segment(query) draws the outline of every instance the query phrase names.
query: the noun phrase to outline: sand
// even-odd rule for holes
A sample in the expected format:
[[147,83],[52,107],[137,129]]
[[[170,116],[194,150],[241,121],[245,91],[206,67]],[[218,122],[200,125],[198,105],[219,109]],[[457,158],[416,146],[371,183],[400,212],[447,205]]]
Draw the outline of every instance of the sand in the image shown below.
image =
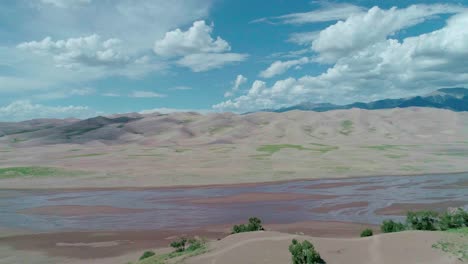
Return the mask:
[[[5,188],[92,188],[149,187],[246,183],[303,179],[334,178],[383,175],[412,175],[432,173],[448,173],[468,171],[468,113],[426,108],[408,108],[370,111],[357,109],[332,111],[323,113],[295,111],[284,113],[257,113],[245,115],[225,114],[198,115],[191,113],[177,113],[166,115],[150,114],[122,125],[102,123],[102,127],[84,133],[76,124],[32,132],[8,135],[0,138],[0,168],[19,166],[43,166],[63,169],[60,175],[5,178],[0,176],[0,187]],[[344,128],[343,121],[351,121],[351,128]],[[70,136],[70,129],[80,135]],[[98,118],[87,123],[100,122]]]
[[[330,264],[392,264],[396,263],[415,264],[419,263],[430,264],[448,264],[463,263],[454,256],[432,247],[433,244],[442,239],[446,239],[451,235],[439,232],[428,232],[408,231],[406,232],[377,235],[371,237],[346,239],[340,238],[321,238],[306,236],[293,235],[275,232],[259,232],[239,234],[230,236],[220,241],[213,242],[210,246],[211,250],[205,254],[187,259],[182,263],[193,264],[219,263],[226,264],[258,264],[262,263],[275,264],[290,263],[290,255],[288,247],[294,237],[301,241],[306,239],[313,243],[325,261]],[[456,240],[460,238],[452,236]]]
[[338,197],[334,195],[317,195],[319,194],[311,195],[307,194],[287,193],[277,193],[279,192],[271,193],[262,193],[257,192],[255,193],[244,193],[236,195],[228,196],[207,198],[195,199],[191,199],[189,203],[200,204],[219,204],[246,203],[250,203],[266,201],[272,202],[277,201],[283,201],[306,200],[313,200],[330,199]]
[[135,213],[147,211],[143,209],[125,208],[120,208],[108,206],[93,206],[71,205],[61,205],[57,206],[45,206],[26,209],[17,211],[22,214],[35,215],[41,215],[64,216],[86,216],[101,215],[122,214]]
[[[188,231],[179,229],[169,230],[140,230],[118,231],[72,232],[66,232],[31,234],[16,235],[12,234],[8,237],[0,238],[0,263],[40,263],[52,264],[57,263],[71,263],[75,264],[96,263],[124,263],[135,260],[146,250],[164,250],[172,240],[180,236],[199,236],[215,241],[230,235],[232,224],[202,227]],[[287,224],[265,224],[266,229],[294,234],[298,233],[312,235],[316,237],[357,237],[364,228],[370,227],[377,231],[378,227],[369,225],[339,222],[330,222],[309,221]],[[13,258],[16,261],[10,262]]]

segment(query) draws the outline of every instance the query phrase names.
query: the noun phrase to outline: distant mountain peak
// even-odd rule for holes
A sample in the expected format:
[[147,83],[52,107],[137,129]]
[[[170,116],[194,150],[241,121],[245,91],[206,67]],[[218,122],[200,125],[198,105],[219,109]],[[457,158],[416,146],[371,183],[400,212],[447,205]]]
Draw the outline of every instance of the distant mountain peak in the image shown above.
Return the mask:
[[461,99],[466,96],[468,96],[468,89],[466,88],[441,88],[432,93],[429,94],[429,96],[434,95],[447,95],[455,97],[459,99]]
[[468,88],[454,87],[456,88],[442,88],[426,95],[395,99],[383,99],[367,103],[361,102],[357,102],[345,105],[336,105],[328,103],[317,103],[305,102],[295,105],[274,110],[272,112],[283,112],[295,110],[312,111],[321,112],[340,109],[347,109],[356,108],[372,110],[379,109],[401,108],[412,107],[427,107],[444,109],[448,109],[454,111],[468,111]]

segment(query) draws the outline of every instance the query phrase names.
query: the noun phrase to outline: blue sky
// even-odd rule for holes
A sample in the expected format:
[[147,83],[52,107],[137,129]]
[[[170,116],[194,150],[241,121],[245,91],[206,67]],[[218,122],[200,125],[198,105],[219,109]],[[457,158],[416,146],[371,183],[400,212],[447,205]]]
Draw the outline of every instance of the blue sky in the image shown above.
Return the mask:
[[367,1],[207,0],[5,0],[0,2],[0,120],[7,121],[40,118],[88,117],[100,114],[159,111],[163,112],[196,110],[245,112],[268,108],[277,108],[304,102],[330,102],[339,104],[421,94],[443,87],[468,86],[468,3],[464,1]]

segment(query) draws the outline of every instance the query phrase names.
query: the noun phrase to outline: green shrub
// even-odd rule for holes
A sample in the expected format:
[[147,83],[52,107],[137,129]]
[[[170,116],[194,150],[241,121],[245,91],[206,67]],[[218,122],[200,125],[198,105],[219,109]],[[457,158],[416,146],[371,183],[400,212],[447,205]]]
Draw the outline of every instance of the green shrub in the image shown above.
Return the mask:
[[289,246],[289,250],[292,256],[292,263],[295,264],[325,264],[326,262],[321,258],[320,254],[316,251],[314,247],[309,241],[305,240],[301,243],[299,242],[295,239],[293,239],[291,245]]
[[260,219],[256,217],[251,217],[250,219],[249,217],[249,222],[248,224],[234,225],[232,229],[232,234],[246,232],[258,231],[263,230],[265,229],[262,227],[262,223]]
[[170,246],[174,248],[176,252],[181,252],[185,251],[186,248],[185,248],[187,241],[187,239],[185,238],[180,238],[170,243]]
[[468,212],[465,211],[461,208],[459,208],[452,212],[447,212],[441,215],[439,221],[439,226],[440,230],[443,230],[456,229],[464,227],[468,227]]
[[366,237],[373,236],[373,231],[371,229],[367,228],[368,229],[363,230],[360,235],[362,237]]
[[387,233],[404,231],[405,229],[405,228],[404,224],[397,222],[392,221],[394,220],[384,220],[381,226],[381,230],[383,233]]
[[174,248],[176,253],[177,252],[186,252],[184,251],[191,252],[197,250],[203,247],[204,247],[205,243],[203,240],[194,238],[189,239],[185,238],[182,237],[170,243],[170,246]]
[[155,252],[151,251],[145,251],[141,257],[138,259],[141,260],[151,257],[155,255]]
[[188,248],[187,246],[186,251],[190,251],[189,252],[197,250],[203,247],[204,247],[205,243],[203,240],[198,239],[194,238],[193,238],[188,240]]
[[437,212],[429,211],[420,211],[418,212],[408,212],[407,215],[406,221],[409,228],[416,230],[420,230],[433,231],[438,229],[439,223],[439,215]]

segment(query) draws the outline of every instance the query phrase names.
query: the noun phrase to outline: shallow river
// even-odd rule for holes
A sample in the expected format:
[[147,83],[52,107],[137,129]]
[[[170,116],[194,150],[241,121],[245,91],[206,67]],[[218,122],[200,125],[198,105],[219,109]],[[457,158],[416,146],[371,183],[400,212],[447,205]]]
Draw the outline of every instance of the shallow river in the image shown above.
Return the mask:
[[122,230],[180,228],[188,228],[237,222],[256,215],[269,223],[287,223],[311,220],[344,221],[366,223],[378,223],[387,218],[401,218],[400,214],[409,208],[443,210],[449,207],[461,206],[468,207],[468,173],[460,174],[417,176],[386,176],[343,179],[298,181],[266,184],[214,187],[172,188],[129,190],[108,190],[50,191],[38,190],[30,191],[0,190],[0,227],[26,229],[37,231],[106,230]]

